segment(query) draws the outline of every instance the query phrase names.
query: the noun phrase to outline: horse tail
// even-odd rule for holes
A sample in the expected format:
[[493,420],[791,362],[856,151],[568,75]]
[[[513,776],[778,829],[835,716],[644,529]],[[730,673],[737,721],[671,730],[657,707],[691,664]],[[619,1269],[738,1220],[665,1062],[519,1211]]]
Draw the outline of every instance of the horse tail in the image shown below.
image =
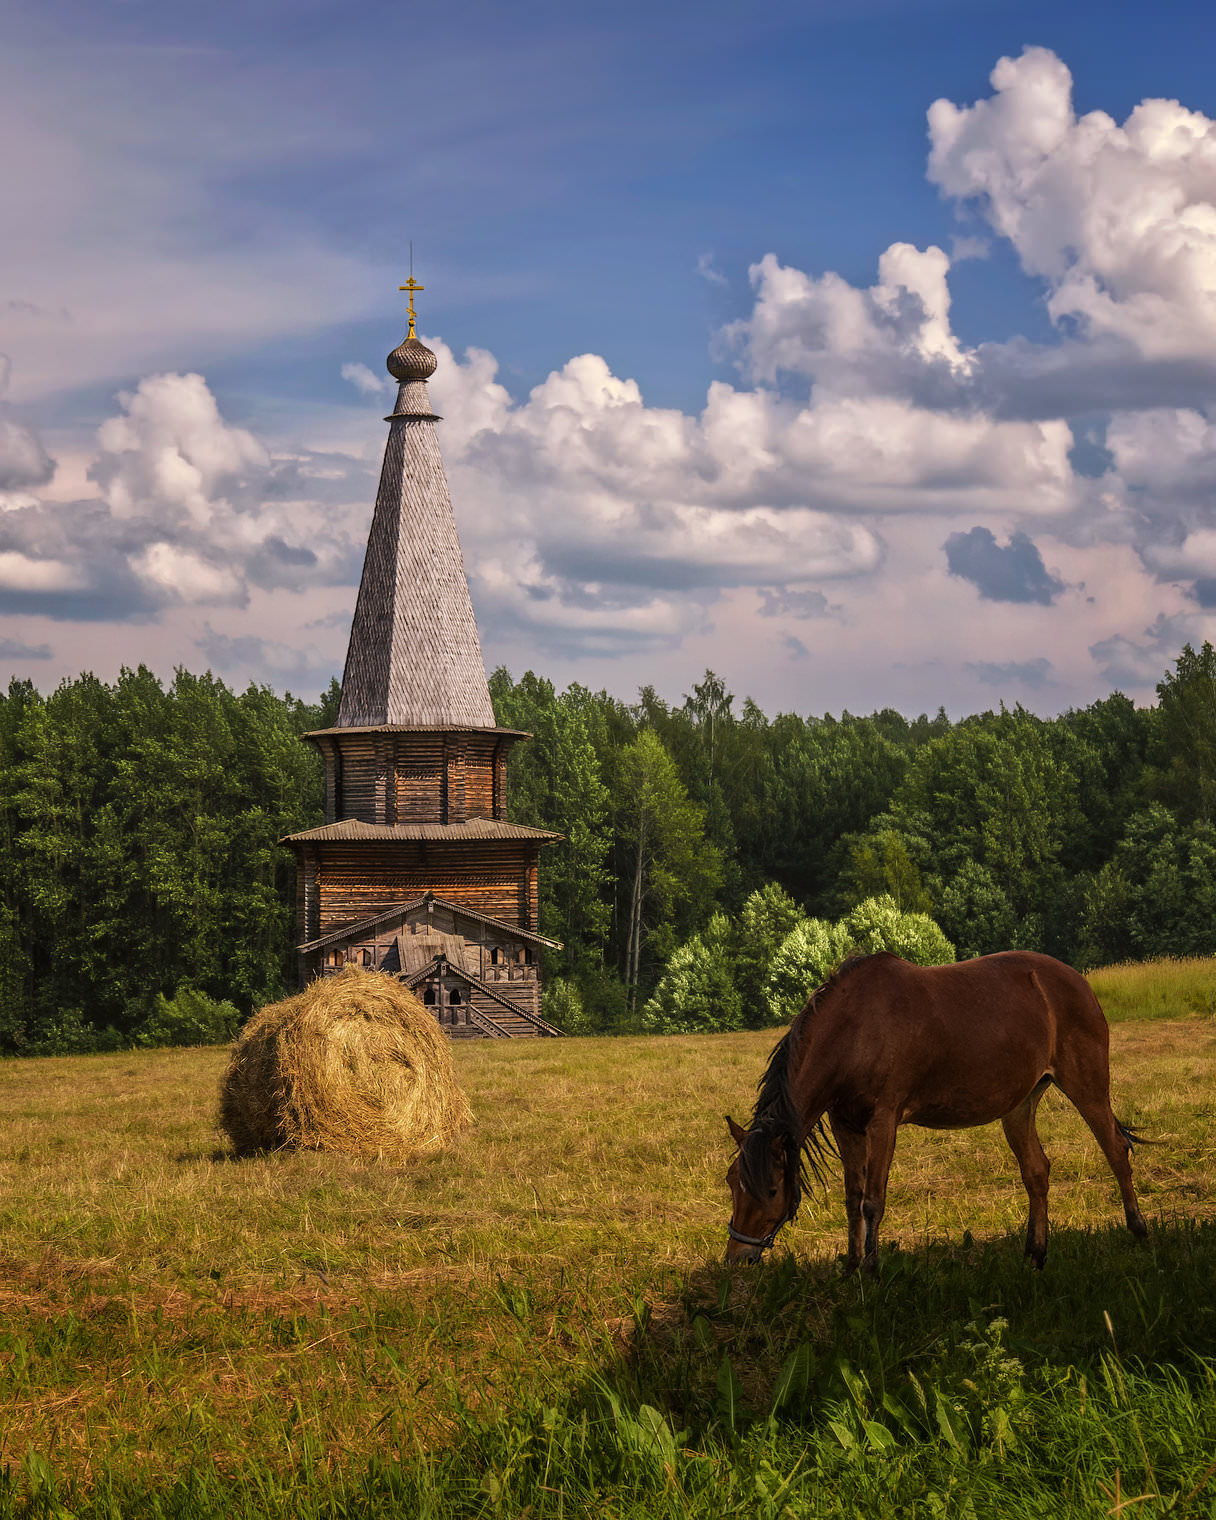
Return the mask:
[[1158,1145],[1164,1142],[1147,1138],[1134,1128],[1123,1123],[1116,1117],[1115,1121],[1117,1129],[1128,1145],[1131,1151],[1138,1145]]

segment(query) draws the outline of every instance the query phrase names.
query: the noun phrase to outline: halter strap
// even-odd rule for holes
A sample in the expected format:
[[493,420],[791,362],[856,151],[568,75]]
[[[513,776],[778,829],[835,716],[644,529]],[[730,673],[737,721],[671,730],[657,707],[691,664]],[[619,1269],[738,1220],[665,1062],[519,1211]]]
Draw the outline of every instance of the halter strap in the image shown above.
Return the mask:
[[787,1222],[784,1218],[774,1226],[764,1238],[751,1237],[736,1230],[733,1224],[728,1223],[727,1228],[728,1236],[733,1240],[744,1245],[766,1249],[770,1248],[774,1245],[776,1232]]

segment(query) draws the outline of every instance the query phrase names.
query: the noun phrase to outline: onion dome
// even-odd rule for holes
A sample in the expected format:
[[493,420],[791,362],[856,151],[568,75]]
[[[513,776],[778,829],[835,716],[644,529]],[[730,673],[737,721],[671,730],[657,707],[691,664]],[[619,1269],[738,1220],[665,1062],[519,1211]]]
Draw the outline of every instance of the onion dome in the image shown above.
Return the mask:
[[437,369],[437,356],[414,335],[411,321],[411,334],[386,357],[387,372],[398,382],[426,381]]
[[436,355],[418,340],[415,329],[416,317],[413,303],[414,293],[425,288],[413,279],[412,268],[408,283],[398,288],[409,293],[409,304],[408,308],[409,326],[406,338],[387,358],[386,363],[389,374],[401,383],[425,381],[435,372],[437,361]]

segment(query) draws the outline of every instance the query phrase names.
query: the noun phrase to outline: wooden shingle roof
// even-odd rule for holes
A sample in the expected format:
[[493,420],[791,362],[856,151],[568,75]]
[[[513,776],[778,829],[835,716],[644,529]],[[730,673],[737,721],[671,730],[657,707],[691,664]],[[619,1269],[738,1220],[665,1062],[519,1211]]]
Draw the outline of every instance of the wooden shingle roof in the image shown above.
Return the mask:
[[317,939],[301,944],[297,948],[301,953],[324,949],[333,945],[366,938],[382,927],[425,905],[429,899],[442,909],[501,931],[504,936],[553,949],[562,949],[561,943],[516,925],[480,912],[468,906],[428,893],[410,901],[398,904],[362,920],[348,924]]
[[489,819],[476,819],[450,824],[430,822],[402,824],[375,824],[356,819],[347,819],[283,837],[279,842],[285,844],[316,842],[375,842],[384,843],[425,841],[439,843],[454,843],[534,840],[540,842],[559,840],[565,836],[555,832]]
[[522,740],[533,737],[529,731],[498,727],[485,730],[464,724],[394,724],[386,723],[366,726],[349,725],[311,731],[302,736],[309,739],[322,739],[337,735],[345,736],[358,734],[449,733],[475,736],[481,735]]
[[494,729],[495,721],[452,507],[425,381],[411,378],[401,383],[390,427],[348,649],[337,725],[342,728],[389,725]]
[[461,937],[432,930],[422,934],[401,934],[395,938],[401,973],[410,976],[431,965],[438,958],[462,970],[466,970],[465,957],[465,943]]

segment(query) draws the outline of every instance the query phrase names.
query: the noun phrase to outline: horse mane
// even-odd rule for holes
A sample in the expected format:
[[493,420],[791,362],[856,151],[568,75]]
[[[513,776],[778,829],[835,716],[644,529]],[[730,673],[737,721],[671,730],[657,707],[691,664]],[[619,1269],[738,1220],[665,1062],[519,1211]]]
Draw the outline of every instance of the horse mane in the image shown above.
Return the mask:
[[823,998],[837,987],[841,981],[863,963],[880,958],[884,952],[873,955],[849,954],[823,983],[815,989],[783,1038],[776,1044],[758,1084],[758,1095],[746,1138],[740,1149],[740,1181],[756,1198],[766,1194],[771,1165],[770,1141],[778,1137],[784,1141],[784,1160],[787,1195],[792,1201],[788,1217],[792,1220],[811,1176],[820,1187],[826,1186],[826,1171],[838,1153],[821,1117],[806,1134],[802,1134],[802,1120],[790,1090],[790,1063]]

